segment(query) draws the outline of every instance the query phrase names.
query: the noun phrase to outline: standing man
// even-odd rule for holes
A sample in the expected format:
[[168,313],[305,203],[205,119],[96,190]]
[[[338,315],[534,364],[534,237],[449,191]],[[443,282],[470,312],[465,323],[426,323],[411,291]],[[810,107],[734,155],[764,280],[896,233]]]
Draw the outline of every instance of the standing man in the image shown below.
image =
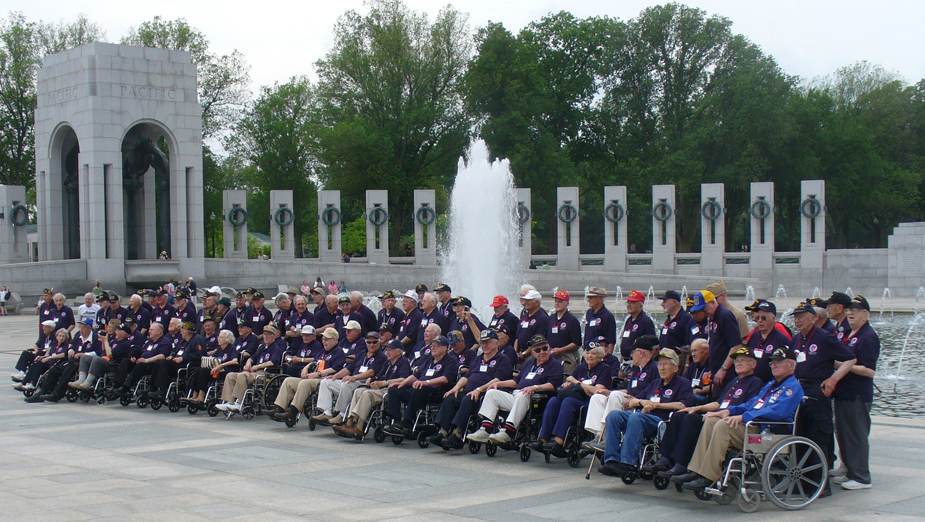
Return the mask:
[[[440,327],[442,332],[448,332],[449,322],[438,307],[438,302],[436,296],[431,293],[425,293],[423,299],[421,309],[422,314],[420,326],[424,328],[431,324],[436,324]],[[418,342],[423,341],[423,330],[419,330]]]
[[394,291],[388,290],[379,297],[381,302],[381,308],[377,315],[377,324],[380,326],[385,324],[391,333],[393,338],[397,336],[401,323],[405,316],[404,312],[399,308],[396,307],[396,296]]
[[331,294],[324,297],[324,306],[314,314],[314,326],[317,334],[322,334],[327,328],[337,329],[336,325],[338,318],[341,314],[338,308],[338,296]]
[[544,335],[546,331],[549,318],[547,313],[541,306],[542,295],[536,289],[527,291],[521,300],[524,306],[514,345],[516,355],[518,359],[517,366],[532,355],[530,340],[537,335]]
[[747,345],[752,352],[757,363],[754,374],[765,383],[773,379],[770,364],[770,354],[780,347],[788,347],[790,340],[777,328],[776,311],[776,305],[766,300],[758,300],[754,308],[754,317],[758,325],[755,332],[750,336]]
[[485,327],[478,318],[471,313],[471,301],[467,298],[462,296],[458,296],[452,300],[452,304],[454,315],[449,325],[450,331],[459,331],[462,335],[466,349],[474,347],[479,343],[476,338],[476,334],[481,332]]
[[626,299],[626,306],[628,314],[622,329],[620,344],[621,356],[623,360],[629,359],[634,346],[635,340],[644,335],[656,335],[655,327],[652,320],[643,309],[645,300],[645,296],[637,290],[632,290]]
[[747,337],[750,330],[748,324],[748,318],[744,311],[738,307],[728,302],[727,291],[725,282],[721,280],[712,284],[707,287],[707,291],[712,292],[717,302],[725,308],[731,311],[736,319],[740,333],[740,339],[744,340]]
[[513,344],[510,340],[516,338],[518,323],[517,317],[509,311],[509,301],[504,295],[496,295],[493,300],[490,306],[494,309],[494,313],[488,324],[488,329],[494,329],[507,332],[509,336],[508,343],[501,347],[502,352],[509,345],[513,351]]
[[434,291],[439,302],[438,307],[440,311],[446,319],[448,323],[453,315],[451,293],[451,287],[443,283],[438,283],[438,285],[434,290]]
[[582,345],[582,338],[580,321],[569,311],[570,295],[566,290],[558,290],[554,295],[554,312],[548,319],[545,335],[552,355],[562,363],[563,374],[569,375],[578,363],[578,350]]
[[92,292],[89,292],[84,295],[84,303],[78,307],[77,319],[81,322],[85,319],[96,320],[97,313],[100,309],[100,306],[94,302],[95,298]]
[[171,319],[176,317],[176,310],[172,305],[168,304],[168,292],[162,288],[157,290],[153,290],[147,295],[155,297],[155,303],[152,314],[152,322],[158,323],[166,329]]
[[311,326],[312,335],[314,335],[314,314],[308,310],[308,303],[307,298],[303,295],[297,295],[293,299],[294,310],[290,312],[284,327],[285,336],[291,347],[292,351],[298,351],[303,345],[302,337],[303,331],[306,326]]
[[839,341],[843,344],[847,344],[847,338],[852,329],[847,319],[847,310],[852,304],[852,298],[845,293],[837,292],[833,292],[829,299],[825,301],[826,305],[826,309],[831,319],[836,325],[834,334]]
[[690,344],[688,341],[692,319],[690,315],[681,305],[681,298],[679,293],[673,290],[669,290],[657,298],[661,300],[662,309],[666,312],[666,320],[662,326],[659,338],[659,348],[671,348],[680,353],[689,351]]
[[732,355],[743,345],[740,327],[735,315],[718,301],[712,292],[706,290],[698,293],[694,297],[695,303],[691,310],[695,311],[704,310],[710,319],[708,327],[709,331],[709,343],[710,347],[709,366],[710,377],[713,384],[712,390],[715,395],[719,393],[724,385],[725,374],[734,366]]
[[608,310],[604,304],[604,299],[607,295],[606,289],[599,287],[591,287],[586,293],[586,298],[590,308],[585,315],[584,347],[587,351],[589,343],[598,337],[603,336],[606,340],[608,345],[616,345],[616,323],[613,314]]
[[421,326],[423,315],[418,306],[418,297],[416,292],[409,290],[402,298],[402,306],[405,316],[399,325],[398,334],[394,337],[401,342],[407,351],[414,347],[418,342],[419,333],[425,329]]
[[252,324],[254,330],[260,332],[264,332],[264,327],[272,323],[272,316],[269,311],[264,307],[265,299],[264,293],[257,291],[252,292],[251,305],[245,310],[244,315]]
[[351,311],[361,316],[360,322],[362,329],[362,335],[365,335],[369,332],[377,332],[380,324],[377,319],[377,315],[368,307],[363,302],[363,295],[360,291],[355,291],[350,294]]
[[197,330],[199,327],[199,316],[197,311],[191,300],[191,295],[189,290],[185,288],[182,288],[176,291],[175,296],[176,307],[177,313],[176,317],[181,320],[181,325],[186,322],[193,323]]

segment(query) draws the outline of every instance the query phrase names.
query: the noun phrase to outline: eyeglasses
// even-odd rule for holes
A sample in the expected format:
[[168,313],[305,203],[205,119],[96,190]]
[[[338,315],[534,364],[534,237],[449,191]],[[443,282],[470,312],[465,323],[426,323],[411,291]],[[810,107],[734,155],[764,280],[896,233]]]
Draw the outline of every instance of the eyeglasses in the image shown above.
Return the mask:
[[767,321],[771,321],[773,320],[772,317],[760,316],[759,316],[755,318],[756,322]]
[[533,348],[534,351],[539,352],[544,352],[550,350],[550,349],[549,345],[541,347]]
[[663,363],[658,363],[657,366],[659,368],[668,368],[675,365],[672,364],[674,363],[666,362],[661,362]]
[[381,342],[378,340],[369,340],[368,339],[367,344],[378,344]]

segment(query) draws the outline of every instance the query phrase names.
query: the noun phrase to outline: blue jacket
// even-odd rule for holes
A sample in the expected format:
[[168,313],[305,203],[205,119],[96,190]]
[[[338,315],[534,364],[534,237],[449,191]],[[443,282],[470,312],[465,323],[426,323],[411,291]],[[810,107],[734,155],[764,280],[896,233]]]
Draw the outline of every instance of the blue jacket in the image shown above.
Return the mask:
[[729,407],[728,411],[733,415],[742,415],[744,422],[749,422],[758,418],[770,421],[780,421],[793,422],[794,415],[804,396],[804,392],[798,380],[792,375],[778,385],[776,379],[766,383],[758,393],[748,401],[742,404]]

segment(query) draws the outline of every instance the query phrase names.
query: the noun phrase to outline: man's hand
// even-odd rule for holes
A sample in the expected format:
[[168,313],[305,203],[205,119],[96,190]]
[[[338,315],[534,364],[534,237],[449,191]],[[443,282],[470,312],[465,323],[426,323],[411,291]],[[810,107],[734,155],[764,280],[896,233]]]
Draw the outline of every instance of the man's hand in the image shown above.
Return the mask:
[[742,423],[743,419],[742,415],[737,415],[735,416],[728,416],[724,419],[727,424],[731,428],[736,429]]
[[730,412],[727,410],[720,410],[722,411],[711,412],[705,413],[704,418],[718,417],[724,419],[730,415]]
[[831,396],[834,391],[838,382],[831,377],[822,382],[821,388],[824,395],[827,397]]
[[300,373],[300,377],[304,379],[307,379],[309,374],[307,365],[306,367],[303,368]]
[[174,359],[173,357],[173,362],[177,363],[178,364],[182,363],[183,359],[182,357],[175,357]]
[[642,409],[642,413],[649,413],[657,407],[657,403],[649,400],[644,400],[640,402]]
[[481,394],[480,388],[476,388],[476,389],[469,393],[468,395],[472,401],[477,401],[479,397]]
[[343,383],[347,384],[352,382],[356,381],[356,377],[354,376],[347,376],[342,379]]

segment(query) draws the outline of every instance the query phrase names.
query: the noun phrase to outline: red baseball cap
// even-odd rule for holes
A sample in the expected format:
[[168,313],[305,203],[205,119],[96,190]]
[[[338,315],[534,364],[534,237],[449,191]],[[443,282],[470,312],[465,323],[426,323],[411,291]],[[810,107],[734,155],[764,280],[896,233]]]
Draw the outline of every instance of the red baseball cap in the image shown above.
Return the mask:
[[645,302],[645,296],[640,292],[636,290],[632,290],[629,294],[626,300],[632,302]]
[[566,291],[562,290],[558,290],[554,295],[554,299],[559,299],[561,300],[570,301],[570,294]]
[[508,299],[504,296],[502,295],[498,295],[494,297],[492,302],[490,306],[494,308],[503,305],[508,305],[509,303]]

